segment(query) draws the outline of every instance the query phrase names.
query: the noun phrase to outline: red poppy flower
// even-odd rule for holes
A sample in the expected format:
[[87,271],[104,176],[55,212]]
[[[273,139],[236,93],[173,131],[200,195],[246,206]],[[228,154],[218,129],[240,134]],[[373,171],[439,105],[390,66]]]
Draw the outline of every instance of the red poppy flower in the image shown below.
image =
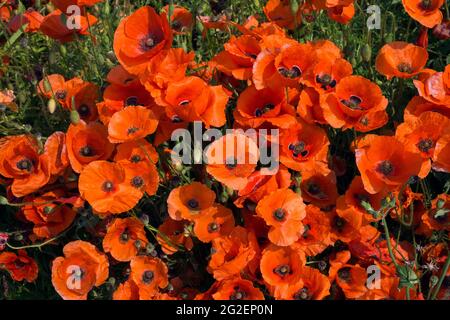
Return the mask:
[[203,242],[210,242],[216,238],[221,237],[225,237],[229,235],[233,230],[235,226],[235,222],[233,214],[231,210],[224,206],[217,204],[211,208],[207,214],[200,218],[195,221],[194,232],[198,239]]
[[172,190],[167,200],[168,210],[170,217],[174,220],[186,219],[191,221],[199,218],[208,212],[208,209],[212,207],[216,196],[214,192],[203,184],[198,182],[193,182],[190,184],[179,187]]
[[322,95],[320,100],[323,111],[323,116],[328,123],[335,128],[344,128],[342,129],[354,128],[358,131],[367,132],[381,127],[386,124],[388,120],[388,116],[385,110],[388,104],[388,100],[384,96],[379,86],[367,79],[359,76],[348,76],[340,81],[336,87],[336,92]]
[[328,175],[314,174],[309,174],[302,176],[301,186],[302,196],[304,201],[315,205],[319,207],[324,208],[334,205],[338,196],[336,185],[336,176],[332,170]]
[[193,242],[191,237],[186,234],[185,230],[189,227],[189,223],[185,220],[178,221],[168,218],[158,227],[157,242],[161,245],[162,251],[168,255],[178,252],[180,248],[190,251],[193,247]]
[[123,219],[117,218],[108,227],[107,232],[103,240],[103,248],[105,252],[109,252],[113,258],[119,261],[129,261],[138,254],[140,248],[145,248],[148,242],[145,232],[143,223],[135,217],[131,217]]
[[122,110],[115,113],[111,118],[108,125],[108,138],[111,143],[119,143],[141,139],[155,132],[158,125],[158,121],[155,115],[151,110],[141,106],[129,106]]
[[22,213],[26,219],[34,224],[33,233],[40,238],[50,238],[56,236],[65,230],[71,225],[75,218],[76,212],[71,208],[65,204],[61,204],[58,200],[64,196],[64,191],[60,189],[56,189],[56,190],[48,192],[36,198],[26,197],[24,201],[39,203],[36,205],[25,205],[22,209]]
[[327,10],[327,13],[330,18],[331,19],[342,24],[348,24],[351,20],[355,14],[355,9],[354,4],[352,1],[349,5],[345,6],[340,5],[332,7]]
[[324,275],[318,270],[310,267],[305,266],[302,270],[301,281],[293,285],[288,287],[287,291],[283,295],[283,299],[292,300],[322,300],[330,294],[330,290],[331,284],[328,278]]
[[116,290],[114,291],[113,296],[113,300],[139,300],[139,289],[135,283],[130,279],[128,279],[128,280],[118,286]]
[[28,282],[34,282],[38,275],[38,267],[36,263],[33,259],[28,256],[25,250],[18,250],[18,254],[10,252],[6,252],[0,253],[0,269],[5,269],[11,276],[13,280],[17,281],[21,281],[25,280]]
[[252,128],[257,128],[266,123],[272,124],[277,127],[288,128],[296,123],[295,116],[295,111],[293,107],[288,104],[286,94],[283,88],[275,89],[266,88],[258,91],[254,86],[250,86],[243,91],[240,95],[237,102],[237,106],[233,113],[236,122],[243,126],[248,126]]
[[158,289],[163,289],[169,284],[168,279],[168,268],[160,259],[144,256],[137,256],[132,259],[130,264],[131,270],[130,277],[139,289],[139,293],[140,299],[151,299],[158,291]]
[[402,3],[406,11],[412,18],[428,28],[432,28],[438,24],[440,24],[443,18],[442,11],[441,13],[440,8],[444,4],[444,0],[402,0]]
[[289,246],[299,239],[304,230],[302,219],[306,216],[305,206],[302,197],[290,189],[281,189],[272,193],[260,200],[256,208],[256,213],[263,218],[268,225],[271,226],[268,235],[269,240],[273,243],[279,246]]
[[[170,16],[170,20],[172,31],[173,29],[174,34],[184,34],[188,33],[192,29],[193,23],[193,17],[191,12],[187,9],[179,5],[172,5],[172,11]],[[162,9],[168,16],[170,8],[168,4]]]
[[105,161],[95,161],[88,164],[81,173],[79,179],[79,189],[81,197],[88,201],[93,209],[101,213],[121,213],[130,210],[136,205],[143,195],[141,190],[133,186],[130,182],[126,180],[126,176],[125,171],[120,164],[112,163]]
[[85,166],[94,161],[101,160],[108,160],[114,150],[114,146],[108,141],[107,134],[107,128],[101,124],[96,122],[87,123],[82,121],[76,125],[71,124],[68,129],[66,136],[66,144],[69,160],[73,170],[79,174]]
[[15,16],[10,20],[8,24],[8,28],[13,32],[17,32],[22,26],[27,25],[24,32],[36,32],[40,29],[42,22],[45,18],[40,13],[32,8],[28,8],[23,14],[19,14]]
[[263,10],[268,20],[275,22],[278,26],[292,30],[299,26],[301,23],[301,10],[296,11],[298,12],[293,12],[291,8],[290,1],[288,0],[269,0]]
[[410,177],[418,175],[422,164],[422,159],[420,154],[407,151],[404,145],[394,137],[387,136],[367,135],[363,140],[359,141],[355,151],[356,159],[356,163],[361,175],[365,190],[372,194],[378,193],[385,188],[390,190],[394,190],[400,187],[407,182]]
[[420,96],[429,101],[435,104],[440,105],[450,105],[450,65],[447,65],[444,72],[437,72],[433,70],[428,70],[420,75],[418,80],[413,81],[418,91]]
[[121,65],[129,72],[133,74],[140,74],[144,72],[151,59],[163,49],[167,49],[171,47],[173,35],[165,13],[158,15],[152,7],[145,6],[140,8],[126,18],[121,21],[115,32],[114,39],[114,52]]
[[389,79],[393,77],[406,78],[410,78],[418,74],[425,66],[428,59],[428,53],[426,49],[406,42],[397,41],[395,42],[389,43],[382,47],[377,56],[376,61],[376,67],[377,71],[384,75]]
[[52,2],[55,6],[55,7],[64,12],[67,12],[67,8],[72,5],[75,5],[81,7],[87,6],[88,7],[92,6],[98,3],[104,1],[102,0],[52,0]]
[[66,300],[86,300],[89,292],[94,286],[98,287],[106,281],[109,273],[108,269],[109,265],[106,255],[102,253],[93,245],[84,241],[78,240],[69,243],[63,248],[64,257],[57,257],[52,264],[52,283],[55,289],[62,298]]
[[236,277],[225,280],[218,283],[218,287],[215,293],[212,294],[212,298],[215,300],[264,300],[264,296],[262,292],[254,286],[251,281],[245,280],[239,277]]
[[226,123],[225,110],[229,97],[227,93],[222,86],[209,86],[205,81],[198,77],[190,76],[180,81],[171,83],[168,87],[164,98],[164,102],[167,107],[167,116],[175,115],[181,120],[190,122],[195,121],[203,121],[207,127],[211,126],[220,127]]

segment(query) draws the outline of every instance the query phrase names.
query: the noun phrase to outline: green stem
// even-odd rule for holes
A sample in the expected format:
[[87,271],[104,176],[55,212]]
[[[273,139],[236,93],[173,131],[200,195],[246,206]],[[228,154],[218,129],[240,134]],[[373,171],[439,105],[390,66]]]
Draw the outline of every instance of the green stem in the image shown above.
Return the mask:
[[442,269],[442,273],[441,274],[438,282],[435,288],[431,297],[431,300],[435,300],[445,278],[447,273],[450,266],[450,254],[449,254]]

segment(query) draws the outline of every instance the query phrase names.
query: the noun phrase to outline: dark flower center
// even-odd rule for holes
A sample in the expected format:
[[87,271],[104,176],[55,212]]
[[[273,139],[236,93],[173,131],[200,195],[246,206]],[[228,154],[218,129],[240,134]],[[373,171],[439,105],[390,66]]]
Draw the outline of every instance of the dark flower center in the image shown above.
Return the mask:
[[273,272],[282,277],[284,277],[292,272],[289,265],[280,265],[274,269]]
[[141,161],[141,159],[140,155],[133,155],[130,160],[132,163],[137,163]]
[[428,153],[431,148],[433,148],[434,144],[433,140],[432,140],[428,138],[426,139],[421,139],[417,145],[418,148],[421,152]]
[[90,115],[90,109],[88,105],[84,104],[82,104],[78,109],[78,113],[81,115],[79,116],[86,117]]
[[316,82],[320,84],[322,88],[323,89],[325,90],[329,88],[333,88],[335,87],[337,83],[336,80],[332,79],[331,75],[327,74],[323,74],[322,76],[318,75],[316,77]]
[[188,200],[187,204],[189,208],[194,209],[198,209],[199,205],[199,202],[195,199],[191,199],[189,200]]
[[138,188],[142,187],[144,185],[144,181],[142,177],[138,176],[136,176],[132,178],[131,183],[133,187]]
[[179,101],[179,106],[184,106],[182,107],[189,105],[191,101],[186,99],[187,100],[184,100],[180,102]]
[[65,99],[67,95],[67,92],[64,90],[58,90],[57,92],[56,90],[55,97],[56,99],[61,100]]
[[285,220],[286,217],[286,213],[284,209],[280,208],[278,208],[273,212],[273,216],[275,219],[276,220],[281,222]]
[[141,49],[144,51],[148,51],[152,49],[160,42],[156,37],[151,34],[148,35],[148,36],[141,40]]
[[31,160],[26,158],[24,159],[22,159],[16,163],[16,167],[21,170],[25,170],[29,172],[31,172],[32,168],[33,168],[33,164]]
[[125,228],[123,232],[121,233],[120,238],[120,242],[123,243],[127,243],[130,238],[130,236],[128,228]]
[[428,10],[432,9],[432,0],[422,0],[419,5],[420,8],[424,10]]
[[294,295],[294,299],[299,300],[310,300],[311,298],[311,294],[310,296],[308,288],[305,287],[301,289]]
[[220,225],[214,222],[209,224],[208,223],[207,230],[210,233],[214,233],[218,231],[219,231],[220,227]]
[[336,229],[340,232],[342,231],[345,226],[346,222],[345,220],[337,216],[334,219],[334,225]]
[[172,123],[181,123],[182,121],[182,119],[178,116],[176,115],[171,118]]
[[135,133],[140,130],[138,129],[140,128],[135,127],[130,127],[127,131],[128,134],[130,135]]
[[94,149],[87,145],[87,146],[82,147],[79,151],[80,155],[84,157],[91,157],[95,155]]
[[345,268],[341,268],[338,272],[338,277],[343,280],[347,282],[350,280],[350,267],[343,267]]
[[139,104],[138,98],[135,96],[132,96],[128,97],[125,101],[125,106],[138,106]]
[[301,141],[294,144],[290,144],[289,146],[289,150],[293,152],[292,153],[294,157],[298,157],[300,154],[302,157],[306,157],[307,156],[309,152],[305,149],[306,147],[306,146],[305,142]]
[[233,292],[230,296],[230,300],[242,300],[246,297],[246,293],[245,292],[241,290],[239,286],[235,286],[237,287],[234,287],[234,291]]
[[15,267],[19,269],[23,268],[26,264],[19,259],[15,260],[14,263]]
[[378,164],[378,165],[376,170],[385,176],[389,176],[393,173],[394,169],[394,167],[393,165],[390,161],[386,160],[385,160]]
[[114,184],[110,181],[105,181],[102,186],[102,190],[105,192],[109,192],[113,191],[114,187]]
[[290,69],[286,69],[288,68],[282,67],[278,68],[278,72],[284,77],[292,79],[299,77],[303,74],[302,73],[301,69],[297,66],[294,66]]
[[244,54],[248,57],[253,58],[251,59],[255,59],[258,57],[256,55],[251,53],[245,52]]
[[348,100],[342,99],[341,102],[343,104],[347,107],[353,110],[362,110],[361,106],[360,105],[362,101],[362,99],[357,96],[352,95]]
[[403,73],[412,73],[412,66],[408,63],[400,63],[397,67],[398,70]]
[[267,103],[261,108],[257,108],[255,111],[255,115],[256,117],[260,117],[266,113],[274,109],[275,107],[276,106],[272,103]]
[[149,271],[145,271],[142,276],[142,281],[146,284],[147,284],[151,283],[154,278],[154,273],[152,271],[148,270]]

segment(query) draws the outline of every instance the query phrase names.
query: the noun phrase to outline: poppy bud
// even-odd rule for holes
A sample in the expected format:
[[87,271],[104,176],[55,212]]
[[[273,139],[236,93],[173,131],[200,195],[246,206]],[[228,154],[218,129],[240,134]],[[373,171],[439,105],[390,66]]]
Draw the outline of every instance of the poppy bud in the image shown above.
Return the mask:
[[372,52],[371,48],[369,44],[365,44],[361,49],[360,52],[362,59],[366,62],[370,62],[372,54]]
[[52,89],[52,88],[49,82],[47,76],[43,81],[44,88],[46,92],[50,92]]
[[78,124],[80,120],[80,116],[77,110],[71,110],[70,115],[70,120],[72,124],[76,125]]
[[3,205],[8,205],[9,203],[6,197],[0,196],[0,204]]
[[109,1],[106,1],[104,6],[103,9],[104,9],[104,13],[105,15],[109,15],[110,13],[110,8]]
[[393,42],[394,38],[392,34],[390,33],[386,35],[385,39],[385,43],[389,43]]
[[52,98],[48,101],[47,106],[48,110],[50,114],[53,114],[55,112],[56,108],[56,103],[55,99]]
[[440,24],[436,25],[433,29],[433,35],[437,38],[441,40],[445,40],[450,39],[450,20],[445,20],[447,21],[444,21]]
[[422,27],[420,31],[419,36],[416,42],[416,45],[421,47],[426,48],[428,47],[428,28],[424,27]]
[[65,46],[61,44],[59,48],[59,49],[61,56],[65,57],[67,53],[67,50]]
[[18,241],[22,241],[23,239],[23,235],[20,233],[18,233],[14,235],[14,240]]
[[49,53],[48,60],[50,66],[56,64],[57,60],[57,59],[56,55],[54,51],[50,51]]
[[297,13],[299,9],[299,4],[297,0],[291,0],[290,3],[290,7],[293,15],[295,16]]

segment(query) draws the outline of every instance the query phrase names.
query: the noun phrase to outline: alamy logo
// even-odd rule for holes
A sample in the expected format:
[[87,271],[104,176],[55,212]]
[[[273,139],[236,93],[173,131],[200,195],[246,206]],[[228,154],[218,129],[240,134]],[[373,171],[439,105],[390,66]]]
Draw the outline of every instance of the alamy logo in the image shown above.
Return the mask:
[[81,289],[81,281],[83,273],[82,269],[77,265],[71,265],[67,268],[66,273],[69,275],[66,281],[66,285],[68,289],[74,290],[78,290]]
[[367,28],[370,30],[378,29],[377,30],[381,29],[381,10],[379,6],[377,5],[372,5],[367,8],[367,13],[371,15],[369,17],[367,20]]
[[381,273],[380,268],[376,265],[372,265],[367,268],[367,274],[368,276],[366,282],[366,287],[370,290],[377,289],[381,289]]
[[69,30],[80,30],[81,28],[81,10],[79,6],[75,5],[70,5],[69,7],[68,5],[66,12],[67,16],[66,25]]

